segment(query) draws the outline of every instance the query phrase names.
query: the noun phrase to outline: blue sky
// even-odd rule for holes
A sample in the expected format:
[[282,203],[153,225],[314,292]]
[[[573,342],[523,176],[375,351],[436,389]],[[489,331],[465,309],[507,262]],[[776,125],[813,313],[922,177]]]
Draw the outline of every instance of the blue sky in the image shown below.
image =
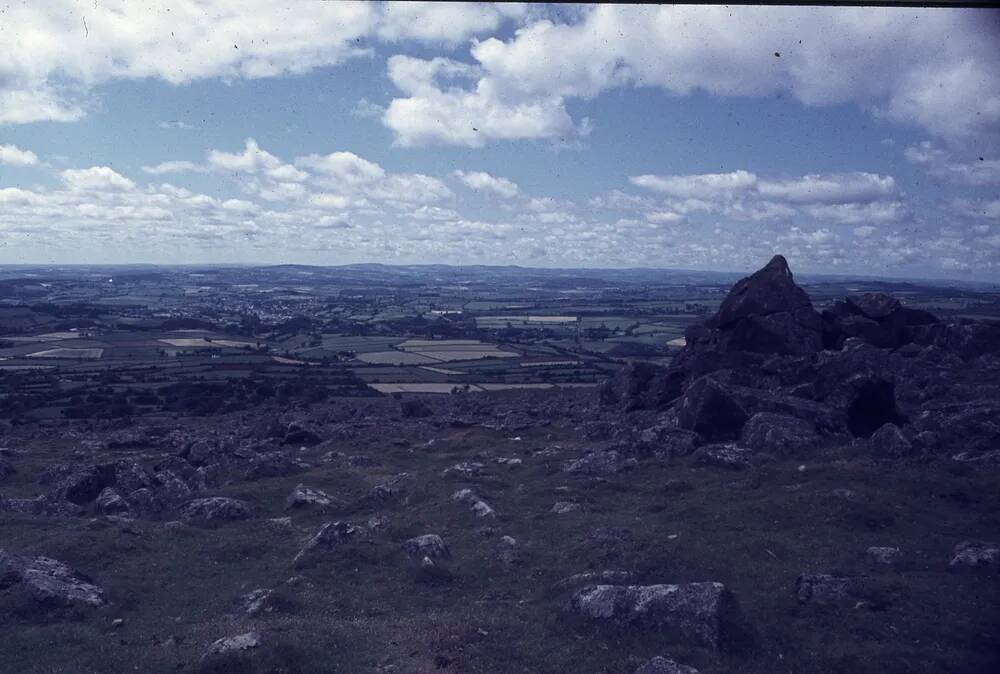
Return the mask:
[[527,266],[670,267],[749,270],[781,251],[799,271],[998,280],[1000,271],[1000,13],[990,10],[501,5],[465,4],[240,3],[220,0],[206,3],[57,2],[7,6],[0,17],[0,83],[0,263],[155,262],[522,264]]

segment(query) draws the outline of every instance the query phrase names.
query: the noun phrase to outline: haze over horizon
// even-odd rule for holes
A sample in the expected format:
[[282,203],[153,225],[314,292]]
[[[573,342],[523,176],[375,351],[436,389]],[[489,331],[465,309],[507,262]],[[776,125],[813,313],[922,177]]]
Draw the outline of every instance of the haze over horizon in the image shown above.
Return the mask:
[[133,4],[53,2],[5,8],[0,19],[0,105],[0,264],[140,263],[487,264],[571,268],[637,267],[735,271],[756,269],[774,253],[784,253],[796,273],[1000,281],[1000,11],[896,8],[589,6],[321,3],[308,9],[264,2],[249,16],[234,2]]

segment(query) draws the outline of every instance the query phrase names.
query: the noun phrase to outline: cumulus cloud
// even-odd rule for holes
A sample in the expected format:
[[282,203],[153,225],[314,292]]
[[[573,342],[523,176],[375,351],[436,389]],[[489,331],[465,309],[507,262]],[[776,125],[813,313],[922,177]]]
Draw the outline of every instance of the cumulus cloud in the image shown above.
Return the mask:
[[465,41],[474,35],[494,31],[504,19],[525,16],[526,7],[519,3],[508,5],[493,5],[486,3],[436,2],[390,2],[382,5],[377,34],[381,39],[391,42],[406,40],[416,40],[427,43],[438,43],[454,45]]
[[385,170],[377,164],[362,158],[351,152],[335,152],[325,155],[319,155],[315,154],[299,158],[295,160],[297,166],[314,170],[335,185],[346,185],[353,186],[368,183],[379,180],[385,176]]
[[109,167],[103,166],[96,166],[85,169],[68,169],[61,172],[60,176],[67,187],[73,190],[131,190],[135,188],[134,182],[118,173]]
[[505,178],[494,176],[486,172],[476,171],[471,172],[458,170],[453,172],[452,176],[459,180],[469,188],[477,191],[490,193],[505,198],[511,198],[517,196],[520,188],[513,182]]
[[[479,146],[487,139],[555,137],[571,133],[576,128],[565,107],[568,98],[590,99],[609,89],[624,86],[658,87],[682,96],[699,89],[720,96],[764,96],[786,93],[809,107],[852,103],[894,121],[917,125],[950,142],[961,143],[1000,135],[1000,69],[994,57],[998,14],[942,10],[758,7],[704,7],[599,5],[566,24],[540,19],[521,28],[508,40],[489,38],[475,43],[471,49],[476,77],[466,84],[441,84],[428,76],[418,90],[397,77],[390,61],[389,76],[407,97],[394,99],[383,119],[401,145],[440,143]],[[515,113],[518,123],[497,128],[483,124],[477,141],[464,127],[472,122]],[[445,113],[458,124],[441,122]]]
[[809,203],[842,204],[853,202],[865,203],[892,196],[896,191],[895,180],[890,176],[859,172],[860,173],[821,175],[809,175],[789,180],[763,181],[757,187],[762,196],[794,203]]
[[0,145],[0,164],[23,167],[37,165],[39,162],[37,155],[33,152],[29,150],[24,150],[14,145]]
[[715,199],[726,198],[749,191],[757,186],[757,175],[743,170],[739,170],[730,173],[718,174],[677,175],[658,176],[649,174],[629,177],[631,184],[657,192],[680,198]]

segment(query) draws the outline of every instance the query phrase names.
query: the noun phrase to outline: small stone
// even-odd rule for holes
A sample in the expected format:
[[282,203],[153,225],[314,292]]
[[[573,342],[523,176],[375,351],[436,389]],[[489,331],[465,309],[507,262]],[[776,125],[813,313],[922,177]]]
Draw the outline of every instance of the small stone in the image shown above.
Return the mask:
[[633,674],[699,674],[699,670],[688,666],[682,665],[676,662],[660,656],[653,658],[636,670]]
[[125,623],[125,620],[122,618],[117,618],[112,621],[111,626],[114,628],[118,628],[122,627]]
[[221,638],[211,644],[205,653],[204,658],[210,658],[214,656],[221,656],[233,653],[254,649],[260,646],[261,638],[259,634],[255,632],[248,632],[243,634]]
[[579,511],[582,507],[577,503],[561,501],[554,504],[550,511],[551,512],[557,514],[564,514]]
[[408,554],[412,557],[420,557],[436,559],[450,557],[450,551],[446,543],[439,535],[433,534],[426,534],[424,535],[415,537],[405,541],[404,546]]
[[894,564],[900,560],[901,552],[899,548],[892,547],[872,546],[867,549],[866,554],[869,560],[875,563],[889,565]]

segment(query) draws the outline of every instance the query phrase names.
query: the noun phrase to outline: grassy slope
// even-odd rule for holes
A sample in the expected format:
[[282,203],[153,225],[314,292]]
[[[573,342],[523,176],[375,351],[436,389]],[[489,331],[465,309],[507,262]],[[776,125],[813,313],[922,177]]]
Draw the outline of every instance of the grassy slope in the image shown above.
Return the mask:
[[[335,463],[301,475],[232,485],[217,492],[254,501],[267,517],[281,517],[286,496],[299,481],[347,499],[360,497],[381,480],[403,470],[417,474],[408,501],[334,514],[295,513],[292,529],[257,520],[207,528],[165,529],[161,523],[136,522],[132,534],[117,527],[87,528],[83,521],[0,515],[0,547],[55,557],[85,572],[106,588],[112,608],[44,617],[11,592],[0,594],[0,672],[197,672],[200,654],[213,639],[253,628],[263,630],[273,647],[255,659],[260,671],[349,672],[369,671],[542,672],[630,672],[645,658],[662,653],[708,672],[982,672],[1000,662],[1000,573],[947,573],[951,547],[965,538],[1000,538],[1000,499],[994,474],[938,465],[874,465],[841,452],[806,460],[778,461],[742,474],[695,466],[686,458],[669,465],[650,458],[634,470],[601,480],[562,473],[558,465],[581,447],[572,428],[553,427],[515,441],[491,431],[446,429],[429,448],[415,441],[412,450],[383,439],[342,449],[379,458],[383,465],[364,468]],[[605,569],[633,570],[638,583],[719,580],[730,586],[755,634],[757,646],[719,657],[690,644],[668,642],[658,633],[598,628],[575,621],[563,611],[570,592],[552,590],[553,583],[573,573]],[[871,574],[899,597],[886,610],[798,606],[793,586],[800,571]],[[371,514],[385,514],[390,525],[370,543],[351,544],[327,561],[301,571],[290,566],[298,547],[325,521],[340,518],[363,524]],[[399,546],[408,537],[430,532],[441,534],[452,548],[451,581],[423,577]],[[232,603],[239,595],[259,587],[276,587],[296,574],[305,580],[281,588],[286,610],[259,618],[237,617]],[[492,477],[471,480],[440,475],[444,467],[480,455],[524,457],[522,467],[489,466]],[[470,486],[500,512],[496,523],[485,523],[449,497],[456,489]],[[863,556],[870,545],[900,546],[906,562],[897,570],[873,567]],[[506,572],[496,559],[496,545],[503,534],[519,540],[524,564]],[[27,460],[2,493],[25,492],[34,474]],[[547,512],[557,500],[579,500],[584,511],[559,516]],[[562,445],[560,458],[529,457],[528,449]],[[667,479],[686,479],[694,489],[678,493],[662,488]],[[832,492],[843,487],[857,494],[849,500]],[[614,536],[593,536],[602,527],[618,530]],[[123,628],[110,627],[115,617],[126,619]]]

